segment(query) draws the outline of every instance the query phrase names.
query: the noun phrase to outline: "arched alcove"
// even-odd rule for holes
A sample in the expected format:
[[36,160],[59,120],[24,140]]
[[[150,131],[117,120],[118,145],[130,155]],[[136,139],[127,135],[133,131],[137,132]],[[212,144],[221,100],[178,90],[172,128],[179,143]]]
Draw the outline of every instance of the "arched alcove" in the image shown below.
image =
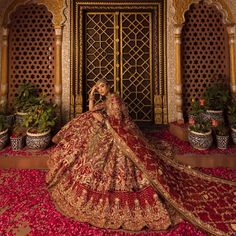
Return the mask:
[[[196,98],[201,97],[210,80],[214,78],[225,81],[229,81],[231,90],[234,95],[236,94],[235,60],[235,20],[229,7],[224,0],[173,0],[173,5],[175,9],[175,13],[173,18],[175,22],[175,74],[176,108],[176,119],[182,122],[189,109],[191,97]],[[193,9],[197,6],[201,6],[201,4],[205,4],[202,9]],[[216,68],[218,65],[222,65],[218,69]],[[215,36],[215,41],[211,39]],[[205,54],[204,56],[200,54]]]
[[210,5],[203,1],[198,3],[192,4],[189,10],[185,12],[185,21],[182,29],[181,38],[182,45],[181,49],[182,73],[182,85],[183,107],[183,111],[185,118],[190,109],[192,99],[198,99],[202,98],[207,88],[216,81],[228,84],[230,83],[230,71],[229,42],[227,28],[223,21],[224,21],[222,14],[216,7],[215,5]]
[[45,94],[48,100],[52,101],[54,98],[55,70],[55,33],[52,21],[52,15],[44,5],[32,4],[26,4],[17,7],[15,11],[10,16],[10,23],[8,24],[9,32],[9,65],[8,70],[9,74],[8,85],[8,108],[10,111],[13,107],[13,102],[16,95],[17,97],[17,91],[21,84],[29,82],[41,93]]

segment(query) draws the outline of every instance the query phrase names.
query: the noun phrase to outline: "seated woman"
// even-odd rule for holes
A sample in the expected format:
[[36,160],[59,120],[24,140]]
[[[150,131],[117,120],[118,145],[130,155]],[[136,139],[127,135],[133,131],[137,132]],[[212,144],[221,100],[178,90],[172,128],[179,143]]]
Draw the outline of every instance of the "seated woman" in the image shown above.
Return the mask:
[[[87,222],[100,228],[121,229],[137,231],[147,228],[153,230],[162,231],[168,229],[185,218],[208,232],[218,235],[236,235],[236,192],[235,183],[209,176],[185,167],[167,158],[147,141],[144,136],[129,116],[127,109],[119,96],[110,92],[110,88],[106,80],[100,79],[92,89],[89,98],[89,111],[82,114],[72,120],[61,129],[53,139],[57,144],[48,162],[49,170],[46,180],[53,199],[60,211],[66,215],[82,222]],[[96,89],[105,98],[104,102],[94,105],[94,93]]]

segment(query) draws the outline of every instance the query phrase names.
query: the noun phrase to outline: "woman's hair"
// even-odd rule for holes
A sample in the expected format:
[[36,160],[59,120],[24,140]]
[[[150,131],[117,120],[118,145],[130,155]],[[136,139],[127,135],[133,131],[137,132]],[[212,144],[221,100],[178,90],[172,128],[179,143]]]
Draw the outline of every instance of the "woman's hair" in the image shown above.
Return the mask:
[[106,79],[102,78],[100,79],[98,79],[95,85],[96,86],[100,84],[101,83],[105,83],[103,84],[109,85],[108,81]]

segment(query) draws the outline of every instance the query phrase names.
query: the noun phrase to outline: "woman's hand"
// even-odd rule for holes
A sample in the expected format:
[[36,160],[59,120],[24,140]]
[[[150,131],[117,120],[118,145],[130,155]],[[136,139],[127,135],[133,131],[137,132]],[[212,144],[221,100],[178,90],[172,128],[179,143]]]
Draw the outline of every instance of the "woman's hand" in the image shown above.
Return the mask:
[[93,111],[94,109],[94,95],[96,88],[96,86],[93,86],[91,89],[89,96],[89,111]]
[[96,86],[94,85],[91,90],[90,94],[89,95],[89,99],[94,99],[94,95],[96,88]]

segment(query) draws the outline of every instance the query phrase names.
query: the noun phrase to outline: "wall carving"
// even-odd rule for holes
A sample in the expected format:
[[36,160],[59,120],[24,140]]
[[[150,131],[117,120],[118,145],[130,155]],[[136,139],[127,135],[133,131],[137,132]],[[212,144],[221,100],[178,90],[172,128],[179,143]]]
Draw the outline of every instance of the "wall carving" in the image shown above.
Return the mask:
[[49,0],[15,0],[9,5],[5,12],[3,19],[3,25],[5,28],[10,21],[9,17],[12,12],[14,12],[17,7],[17,6],[22,5],[29,3],[34,3],[41,4],[45,5],[48,9],[48,11],[52,13],[53,17],[53,19],[52,21],[55,27],[59,27],[63,25],[66,20],[66,18],[64,14],[64,10],[66,9],[67,5],[65,0],[53,0],[55,1]]
[[[190,5],[193,3],[198,3],[202,0],[173,0],[173,5],[175,9],[175,13],[173,17],[173,20],[174,18],[176,24],[180,26],[181,25],[183,24],[185,20],[184,17],[184,13],[189,10]],[[224,0],[205,0],[206,3],[215,5],[222,13],[223,14],[225,23],[230,24],[235,24],[235,18],[232,13],[229,7]]]

